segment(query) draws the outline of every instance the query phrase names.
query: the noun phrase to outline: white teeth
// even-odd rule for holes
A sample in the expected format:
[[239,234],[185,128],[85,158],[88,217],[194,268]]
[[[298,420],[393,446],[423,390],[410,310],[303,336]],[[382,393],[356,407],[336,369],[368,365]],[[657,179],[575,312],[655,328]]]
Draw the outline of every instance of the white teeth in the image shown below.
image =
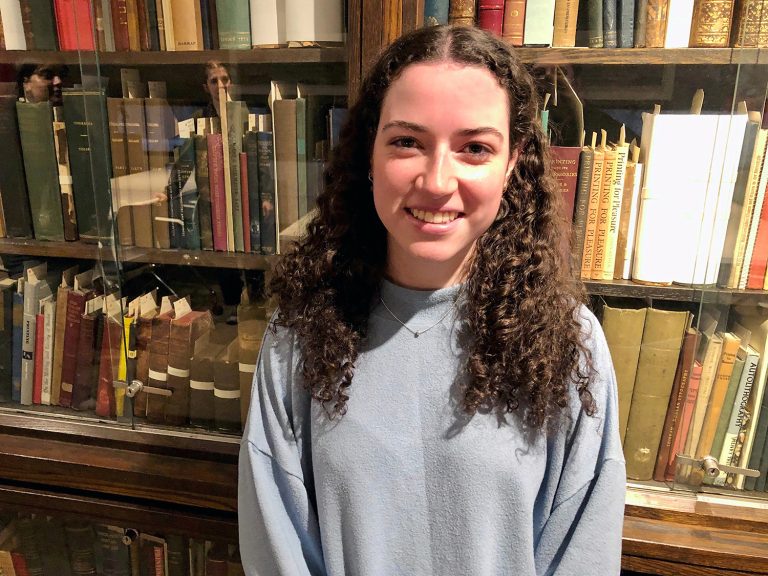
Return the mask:
[[411,209],[410,211],[413,216],[418,219],[428,223],[435,223],[439,224],[448,223],[456,219],[459,213],[455,211],[445,212],[433,212],[417,209]]

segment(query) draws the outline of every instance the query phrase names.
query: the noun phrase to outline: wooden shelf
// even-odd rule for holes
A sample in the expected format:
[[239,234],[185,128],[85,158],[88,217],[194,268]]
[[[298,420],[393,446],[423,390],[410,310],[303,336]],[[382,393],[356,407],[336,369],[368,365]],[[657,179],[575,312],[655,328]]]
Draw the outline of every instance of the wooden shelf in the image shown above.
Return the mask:
[[[255,270],[268,270],[274,257],[255,254],[173,249],[160,249],[129,247],[120,247],[116,252],[118,259],[124,263],[147,263]],[[115,254],[111,247],[81,242],[53,242],[23,239],[3,238],[0,242],[0,256],[7,254],[24,256],[55,257],[91,260],[100,259],[104,261],[115,261]]]
[[743,290],[721,289],[714,287],[693,287],[680,285],[660,286],[644,285],[625,280],[604,281],[584,281],[585,288],[588,294],[598,296],[651,299],[665,300],[683,302],[696,302],[727,305],[732,304],[744,304],[759,305],[763,302],[768,304],[768,292],[760,290]]
[[768,51],[759,49],[707,48],[685,48],[673,49],[651,48],[599,49],[581,48],[517,48],[516,52],[524,62],[541,65],[572,64],[616,65],[653,65],[686,64],[702,65],[751,64],[768,62]]
[[284,48],[260,48],[248,50],[177,51],[113,52],[43,51],[0,51],[0,63],[17,65],[44,62],[52,64],[90,64],[130,66],[155,65],[190,65],[203,64],[210,60],[215,60],[234,64],[290,64],[343,63],[347,61],[347,49],[341,46],[328,47]]

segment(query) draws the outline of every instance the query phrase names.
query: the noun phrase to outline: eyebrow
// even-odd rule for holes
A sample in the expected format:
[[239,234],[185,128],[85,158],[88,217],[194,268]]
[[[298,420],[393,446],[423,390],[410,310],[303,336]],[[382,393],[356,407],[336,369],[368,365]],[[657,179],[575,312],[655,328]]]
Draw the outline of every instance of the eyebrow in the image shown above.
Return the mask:
[[[386,131],[393,128],[400,128],[419,133],[425,133],[428,131],[425,126],[407,121],[396,120],[387,123],[382,127],[382,131]],[[497,137],[501,140],[503,140],[503,135],[499,130],[493,127],[478,127],[476,128],[466,129],[458,131],[458,135],[463,136],[475,136],[483,134],[489,134]]]

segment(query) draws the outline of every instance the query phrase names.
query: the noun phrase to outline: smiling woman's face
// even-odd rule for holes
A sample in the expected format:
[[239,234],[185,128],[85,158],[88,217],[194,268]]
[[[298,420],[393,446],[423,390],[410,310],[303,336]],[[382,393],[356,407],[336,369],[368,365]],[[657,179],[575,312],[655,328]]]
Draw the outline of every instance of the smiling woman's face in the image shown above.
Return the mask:
[[510,153],[509,108],[507,94],[489,71],[483,68],[445,61],[410,65],[392,84],[384,99],[372,156],[373,192],[376,210],[388,233],[387,275],[395,282],[412,288],[433,289],[460,282],[464,264],[471,258],[477,238],[487,230],[497,215],[505,183],[515,165],[517,153]]

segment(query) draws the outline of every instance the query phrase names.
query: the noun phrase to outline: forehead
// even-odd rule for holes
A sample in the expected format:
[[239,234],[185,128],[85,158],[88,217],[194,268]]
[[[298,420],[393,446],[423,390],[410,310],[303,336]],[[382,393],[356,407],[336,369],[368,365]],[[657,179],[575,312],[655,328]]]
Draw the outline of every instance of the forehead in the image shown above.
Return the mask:
[[224,67],[219,66],[212,68],[208,69],[207,75],[208,79],[224,77],[228,76],[227,70]]
[[435,115],[474,115],[493,122],[507,122],[509,117],[509,101],[507,93],[493,74],[484,67],[467,65],[451,61],[434,62],[413,64],[406,67],[392,83],[386,92],[382,106],[382,116],[396,115],[400,116],[404,114],[411,116],[410,120],[420,120],[412,116]]

